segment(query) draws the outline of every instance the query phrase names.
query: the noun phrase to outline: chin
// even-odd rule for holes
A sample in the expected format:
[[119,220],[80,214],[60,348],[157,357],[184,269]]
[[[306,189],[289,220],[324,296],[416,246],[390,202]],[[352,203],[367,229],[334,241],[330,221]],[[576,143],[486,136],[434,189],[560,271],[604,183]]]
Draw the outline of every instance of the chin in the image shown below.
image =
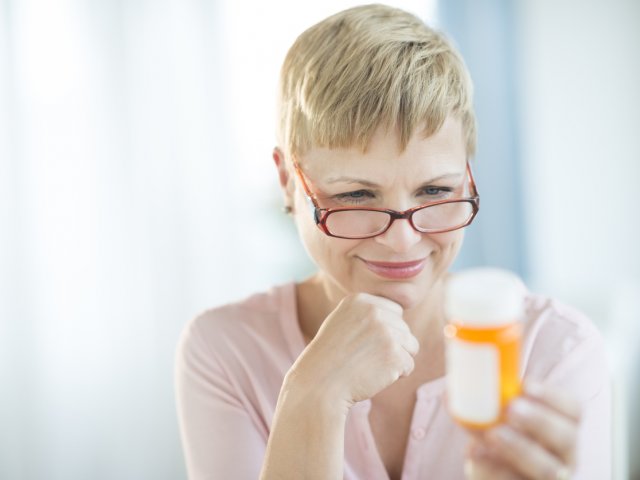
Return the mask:
[[422,281],[421,282],[415,281],[411,282],[407,281],[397,282],[384,281],[372,287],[369,293],[387,298],[401,305],[404,310],[412,309],[419,305],[425,298],[430,287],[430,282]]

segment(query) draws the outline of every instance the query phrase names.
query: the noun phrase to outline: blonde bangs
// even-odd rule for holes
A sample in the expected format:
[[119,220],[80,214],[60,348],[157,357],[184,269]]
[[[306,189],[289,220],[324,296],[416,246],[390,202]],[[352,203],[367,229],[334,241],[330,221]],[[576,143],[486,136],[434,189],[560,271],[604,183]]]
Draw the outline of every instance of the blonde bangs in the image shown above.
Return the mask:
[[416,17],[404,11],[380,5],[371,5],[346,10],[328,18],[304,32],[289,50],[281,71],[278,139],[289,155],[302,154],[312,147],[343,148],[358,147],[365,151],[375,131],[380,127],[397,131],[402,151],[416,130],[421,129],[424,136],[429,136],[440,128],[448,115],[456,115],[462,122],[468,157],[474,156],[475,148],[475,119],[472,102],[472,85],[466,68],[460,56],[441,34],[431,29]]

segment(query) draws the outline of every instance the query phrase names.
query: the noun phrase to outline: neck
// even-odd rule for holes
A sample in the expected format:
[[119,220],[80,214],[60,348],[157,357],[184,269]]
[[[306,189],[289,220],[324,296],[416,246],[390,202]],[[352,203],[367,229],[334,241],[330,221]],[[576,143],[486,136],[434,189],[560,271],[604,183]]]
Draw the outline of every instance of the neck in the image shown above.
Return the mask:
[[423,351],[425,346],[431,346],[442,343],[444,339],[443,329],[445,325],[444,302],[444,282],[441,278],[429,288],[425,295],[424,300],[412,308],[406,309],[403,314],[403,318],[410,328],[413,334],[420,342]]

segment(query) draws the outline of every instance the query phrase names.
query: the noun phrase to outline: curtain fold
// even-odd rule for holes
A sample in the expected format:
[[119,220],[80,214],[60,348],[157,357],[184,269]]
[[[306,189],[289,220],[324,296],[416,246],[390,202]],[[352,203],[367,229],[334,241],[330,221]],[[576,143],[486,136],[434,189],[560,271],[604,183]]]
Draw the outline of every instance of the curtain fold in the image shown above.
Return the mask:
[[516,39],[514,28],[517,23],[513,3],[505,0],[493,0],[482,2],[475,2],[471,0],[449,0],[439,4],[440,23],[443,29],[460,49],[470,71],[475,86],[475,103],[478,126],[478,150],[473,164],[481,199],[481,209],[473,225],[468,229],[464,246],[456,263],[457,268],[480,265],[491,265],[509,269],[527,279],[529,269],[526,260],[525,229],[519,136],[519,123],[516,68]]
[[0,2],[0,267],[0,370],[2,377],[0,448],[0,478],[42,479],[185,478],[176,425],[171,378],[174,346],[183,324],[196,313],[195,306],[223,300],[223,281],[211,273],[232,268],[227,253],[233,249],[233,239],[218,230],[232,217],[220,199],[235,197],[227,163],[219,160],[220,152],[230,151],[229,134],[222,115],[224,88],[220,71],[222,60],[216,3],[167,1],[153,2]]
[[[185,474],[175,415],[172,378],[174,348],[184,324],[201,310],[307,274],[312,268],[288,218],[280,210],[282,201],[272,160],[275,90],[280,63],[295,36],[312,23],[357,1],[252,3],[194,0],[73,1],[0,0],[0,478],[28,480],[181,479]],[[391,2],[419,13],[432,13],[434,2]]]

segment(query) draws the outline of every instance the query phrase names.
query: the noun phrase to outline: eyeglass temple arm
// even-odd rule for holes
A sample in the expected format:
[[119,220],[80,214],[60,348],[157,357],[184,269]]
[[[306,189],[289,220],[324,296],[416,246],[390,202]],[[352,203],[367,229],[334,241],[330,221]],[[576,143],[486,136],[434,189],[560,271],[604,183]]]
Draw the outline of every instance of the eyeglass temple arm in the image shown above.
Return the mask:
[[466,166],[469,178],[469,183],[471,188],[471,192],[470,193],[479,200],[479,193],[478,193],[475,181],[469,161],[467,161]]
[[311,191],[308,186],[303,173],[295,157],[293,157],[292,160],[293,166],[296,173],[301,182],[306,195],[313,203],[316,208],[319,208],[318,204],[317,204],[315,195]]

